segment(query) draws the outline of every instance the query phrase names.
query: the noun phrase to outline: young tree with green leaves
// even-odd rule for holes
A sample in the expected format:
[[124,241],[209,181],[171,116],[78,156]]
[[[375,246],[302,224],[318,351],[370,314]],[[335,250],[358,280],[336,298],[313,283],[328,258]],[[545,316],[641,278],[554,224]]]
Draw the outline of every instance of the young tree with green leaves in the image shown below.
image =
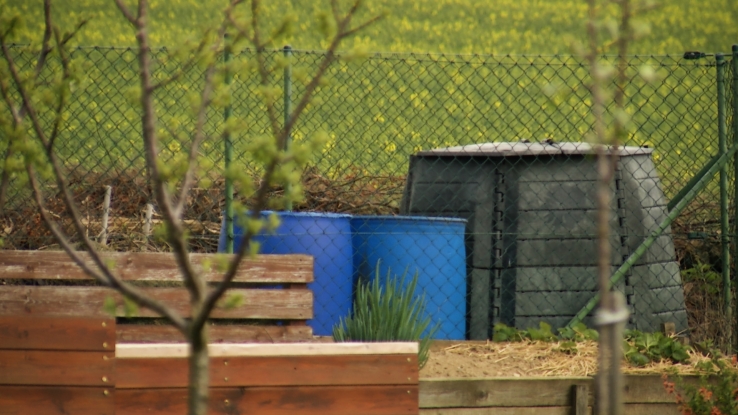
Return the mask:
[[[600,305],[595,319],[600,331],[600,347],[598,355],[598,370],[595,394],[595,413],[614,415],[622,414],[622,377],[620,373],[620,364],[622,357],[623,330],[629,315],[624,296],[618,292],[613,292],[610,281],[611,271],[610,217],[611,213],[612,188],[619,157],[619,146],[627,137],[627,129],[630,123],[630,117],[625,107],[625,87],[629,80],[627,53],[629,45],[644,32],[645,23],[637,20],[636,16],[653,7],[648,1],[614,0],[588,0],[587,41],[580,51],[589,67],[591,82],[588,86],[592,97],[591,111],[593,120],[592,131],[588,140],[596,146],[598,182],[596,197],[597,264],[600,298]],[[601,56],[614,48],[617,55],[614,65],[604,61]]]
[[[115,264],[107,263],[85,231],[80,207],[75,200],[67,179],[68,171],[55,152],[55,143],[69,118],[68,106],[73,98],[72,89],[82,84],[85,74],[70,57],[69,44],[77,32],[84,29],[86,21],[81,21],[70,32],[63,32],[52,20],[52,0],[44,0],[45,27],[34,70],[30,72],[20,69],[9,46],[21,22],[20,16],[6,16],[0,7],[0,41],[3,59],[0,65],[0,92],[4,108],[0,115],[3,136],[9,140],[3,175],[14,173],[24,175],[43,220],[61,247],[77,265],[101,284],[118,291],[129,301],[158,313],[183,333],[190,346],[188,413],[192,415],[206,414],[209,392],[209,358],[206,320],[230,285],[241,260],[257,251],[249,239],[265,227],[274,226],[261,219],[261,211],[275,205],[269,200],[270,190],[276,186],[294,189],[277,202],[283,204],[299,197],[299,172],[322,141],[320,134],[288,147],[286,143],[292,129],[324,82],[327,69],[338,59],[337,51],[342,41],[382,17],[375,16],[358,23],[355,18],[361,6],[362,0],[351,0],[348,5],[332,0],[328,12],[317,17],[328,46],[315,72],[306,78],[303,91],[287,120],[283,123],[275,105],[280,92],[272,86],[271,78],[282,69],[279,64],[270,64],[265,57],[268,48],[273,48],[290,33],[294,19],[289,15],[277,28],[269,29],[262,26],[259,0],[232,0],[224,10],[222,22],[216,27],[205,32],[196,44],[172,56],[182,56],[179,68],[164,79],[156,79],[149,37],[149,5],[147,0],[138,0],[134,6],[123,0],[114,0],[123,18],[127,20],[137,44],[137,83],[135,101],[140,111],[140,147],[145,154],[149,190],[163,217],[165,238],[171,249],[190,297],[191,319],[179,314],[167,305],[125,281],[117,274]],[[208,286],[202,272],[190,261],[186,227],[183,218],[186,201],[197,181],[200,166],[199,149],[205,141],[221,139],[207,133],[208,110],[228,101],[229,90],[224,80],[226,72],[232,73],[238,69],[236,64],[225,64],[217,58],[225,52],[248,46],[257,56],[252,64],[262,85],[254,99],[260,99],[269,122],[269,134],[254,139],[250,149],[251,156],[260,164],[261,177],[257,181],[234,168],[224,172],[242,194],[252,196],[253,205],[240,207],[246,212],[244,243],[228,262],[221,281],[213,287]],[[193,127],[180,141],[182,150],[169,162],[161,159],[162,124],[156,99],[168,84],[175,83],[191,68],[202,72],[200,89],[192,107]],[[65,206],[72,228],[69,232],[45,206],[49,197],[46,181],[52,181]],[[228,133],[248,134],[248,130],[236,121],[223,126]],[[92,261],[87,262],[73,241],[78,243]],[[42,80],[40,75],[46,69],[53,75]],[[59,64],[50,68],[50,59]]]

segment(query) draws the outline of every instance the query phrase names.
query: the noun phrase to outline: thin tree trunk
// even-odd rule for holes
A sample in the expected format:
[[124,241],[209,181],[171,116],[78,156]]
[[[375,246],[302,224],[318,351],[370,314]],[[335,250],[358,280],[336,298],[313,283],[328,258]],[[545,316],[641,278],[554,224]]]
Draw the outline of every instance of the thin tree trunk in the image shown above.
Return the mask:
[[206,415],[208,410],[209,388],[209,357],[206,328],[204,325],[197,333],[191,333],[190,344],[188,400],[189,415]]

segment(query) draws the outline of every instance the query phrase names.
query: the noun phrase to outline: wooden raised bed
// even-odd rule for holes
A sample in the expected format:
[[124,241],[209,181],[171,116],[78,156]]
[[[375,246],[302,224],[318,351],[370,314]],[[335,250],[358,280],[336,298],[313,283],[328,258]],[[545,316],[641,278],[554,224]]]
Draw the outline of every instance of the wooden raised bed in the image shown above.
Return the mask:
[[[93,415],[136,414],[180,415],[186,412],[188,372],[187,344],[116,344],[114,319],[59,316],[20,316],[0,317],[0,415],[46,414],[55,415]],[[295,343],[291,344],[210,344],[211,364],[211,414],[385,415],[418,414],[418,368],[416,343]]]
[[[591,413],[594,386],[592,377],[577,377],[555,378],[506,378],[484,379],[425,379],[420,381],[419,403],[420,414],[429,415],[580,415]],[[666,394],[660,375],[625,375],[624,379],[625,389],[623,395],[626,415],[679,415],[673,396]]]
[[[252,344],[224,344],[211,346],[211,408],[214,413],[335,415],[384,414],[418,414],[418,372],[416,343],[305,343],[268,345]],[[180,414],[185,412],[187,393],[187,351],[184,345],[120,345],[116,351],[116,409],[122,414]]]

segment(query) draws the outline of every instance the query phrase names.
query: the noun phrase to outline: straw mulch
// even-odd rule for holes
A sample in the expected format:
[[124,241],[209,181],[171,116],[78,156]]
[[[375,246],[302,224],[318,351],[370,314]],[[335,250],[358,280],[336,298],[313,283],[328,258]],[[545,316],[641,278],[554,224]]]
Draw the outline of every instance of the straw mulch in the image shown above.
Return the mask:
[[[485,343],[481,342],[471,342],[433,347],[428,363],[420,372],[421,378],[437,378],[441,377],[456,378],[523,377],[569,377],[592,376],[597,372],[597,364],[598,346],[596,342],[590,341],[577,343],[576,350],[563,351],[560,342],[490,342]],[[697,374],[696,363],[710,359],[701,353],[692,350],[688,364],[675,364],[670,361],[655,362],[643,367],[632,366],[624,360],[620,367],[623,373],[633,374],[666,373],[675,370],[680,374]]]

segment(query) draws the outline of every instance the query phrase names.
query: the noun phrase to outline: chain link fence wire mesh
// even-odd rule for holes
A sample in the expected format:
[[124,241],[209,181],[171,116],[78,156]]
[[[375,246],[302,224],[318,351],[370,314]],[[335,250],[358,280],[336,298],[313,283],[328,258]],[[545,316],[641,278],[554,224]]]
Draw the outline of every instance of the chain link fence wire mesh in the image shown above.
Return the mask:
[[[268,252],[306,252],[316,256],[316,319],[311,324],[317,334],[325,335],[350,309],[351,293],[358,281],[377,276],[419,274],[419,286],[426,295],[428,314],[439,327],[439,339],[487,339],[498,322],[524,329],[544,321],[556,328],[567,324],[596,294],[594,214],[596,174],[590,141],[591,125],[588,66],[574,56],[517,56],[409,54],[373,54],[366,59],[340,60],[330,67],[326,82],[291,133],[296,142],[320,131],[328,132],[329,142],[301,175],[306,199],[293,207],[307,222],[262,238],[278,238]],[[673,56],[632,56],[628,57],[625,111],[632,117],[612,189],[612,260],[614,272],[666,218],[670,203],[719,151],[715,60],[688,60]],[[113,48],[77,48],[71,58],[85,69],[86,80],[75,89],[57,148],[91,237],[100,235],[104,185],[114,187],[106,250],[167,250],[166,242],[144,231],[146,203],[153,203],[146,179],[145,160],[140,145],[140,114],[135,102],[136,50]],[[726,325],[714,323],[721,314],[721,267],[720,188],[717,175],[613,287],[625,293],[632,313],[629,327],[648,331],[659,330],[662,323],[673,322],[683,334],[718,340]],[[184,212],[193,252],[214,252],[223,247],[224,179],[223,111],[212,108],[205,128],[209,138],[200,151],[214,166],[200,175],[214,184],[195,188]],[[201,73],[194,68],[156,93],[163,157],[171,161],[185,146],[195,118],[186,115],[201,82]],[[33,209],[26,185],[11,176],[0,218],[4,249],[54,249],[54,242]],[[232,117],[249,126],[249,135],[234,136],[234,164],[255,177],[260,170],[245,150],[257,135],[269,134],[269,125],[256,90],[260,87],[254,70],[237,71],[230,85]],[[313,72],[324,53],[294,50],[291,56],[293,107],[305,88],[300,79]],[[733,143],[733,71],[730,56],[725,67],[729,143]],[[158,80],[180,69],[168,50],[154,50]],[[12,48],[19,65],[31,69],[36,55],[23,46]],[[731,207],[730,218],[734,218],[734,164],[728,168]],[[64,205],[52,195],[48,208],[62,219]],[[241,51],[230,58],[241,63],[255,59],[252,51]],[[267,51],[268,62],[278,66],[283,50]],[[270,86],[282,90],[284,79],[275,75]],[[155,208],[151,226],[156,229],[160,222]],[[2,140],[0,152],[7,154],[7,140]],[[346,222],[321,225],[339,217]],[[237,200],[248,201],[249,195],[236,195]],[[612,122],[613,108],[608,107],[608,122]],[[601,58],[614,64],[614,57]]]

